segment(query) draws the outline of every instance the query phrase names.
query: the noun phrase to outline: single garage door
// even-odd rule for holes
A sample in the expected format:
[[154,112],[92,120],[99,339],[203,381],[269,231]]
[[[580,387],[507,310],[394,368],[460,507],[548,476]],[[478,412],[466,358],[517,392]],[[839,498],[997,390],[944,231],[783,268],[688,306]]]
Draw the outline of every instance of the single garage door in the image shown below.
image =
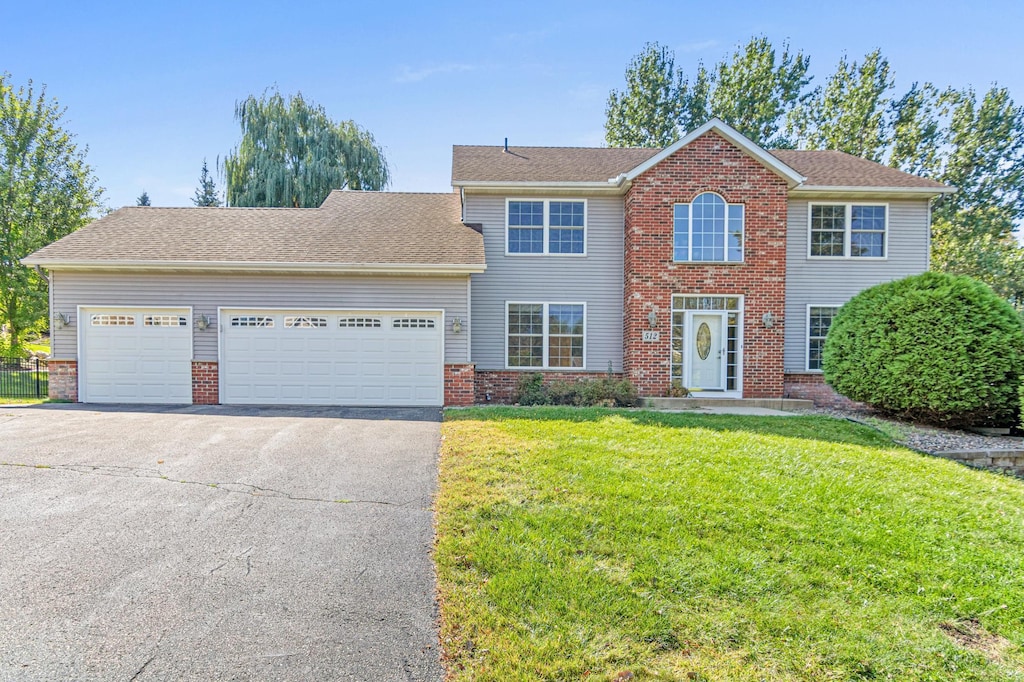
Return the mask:
[[79,398],[82,402],[103,403],[141,403],[192,404],[191,372],[192,344],[191,314],[189,309],[164,309],[82,308],[80,314],[80,375]]
[[272,404],[382,406],[440,406],[443,401],[443,313],[437,311],[226,310],[221,312],[221,397],[225,404]]

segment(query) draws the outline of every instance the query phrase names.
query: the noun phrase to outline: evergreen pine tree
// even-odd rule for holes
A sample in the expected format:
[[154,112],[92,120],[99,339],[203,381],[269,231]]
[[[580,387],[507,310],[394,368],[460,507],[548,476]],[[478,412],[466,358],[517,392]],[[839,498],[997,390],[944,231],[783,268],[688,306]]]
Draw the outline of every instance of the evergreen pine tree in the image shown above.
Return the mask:
[[201,171],[200,180],[193,199],[193,204],[198,207],[218,207],[223,204],[218,194],[213,178],[210,176],[206,159],[204,159]]

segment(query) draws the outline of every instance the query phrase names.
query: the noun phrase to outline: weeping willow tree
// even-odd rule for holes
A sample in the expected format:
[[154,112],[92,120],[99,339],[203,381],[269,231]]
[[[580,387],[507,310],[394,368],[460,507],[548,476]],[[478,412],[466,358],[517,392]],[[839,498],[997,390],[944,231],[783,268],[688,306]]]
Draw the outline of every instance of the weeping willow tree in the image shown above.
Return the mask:
[[242,129],[241,143],[223,159],[228,205],[250,207],[318,207],[333,189],[381,190],[389,183],[390,175],[383,152],[370,133],[352,121],[333,122],[321,106],[305,101],[299,93],[286,100],[279,92],[275,91],[258,98],[251,96],[235,106],[235,117]]

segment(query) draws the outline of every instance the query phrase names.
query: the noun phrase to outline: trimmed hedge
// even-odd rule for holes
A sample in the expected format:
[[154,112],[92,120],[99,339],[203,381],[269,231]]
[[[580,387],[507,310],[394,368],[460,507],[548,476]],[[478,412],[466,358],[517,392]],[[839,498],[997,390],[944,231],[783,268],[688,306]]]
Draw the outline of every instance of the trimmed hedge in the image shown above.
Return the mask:
[[1024,327],[1014,309],[985,285],[968,277],[929,272],[866,289],[842,307],[833,321],[824,347],[823,368],[826,382],[844,396],[903,418],[950,426],[990,423],[1010,424],[1019,407],[1019,388],[1024,369]]
[[544,383],[544,375],[539,373],[529,373],[520,375],[514,400],[521,405],[563,405],[586,406],[628,407],[637,405],[639,396],[636,388],[629,380],[610,377],[596,379],[568,381],[556,379],[547,384]]

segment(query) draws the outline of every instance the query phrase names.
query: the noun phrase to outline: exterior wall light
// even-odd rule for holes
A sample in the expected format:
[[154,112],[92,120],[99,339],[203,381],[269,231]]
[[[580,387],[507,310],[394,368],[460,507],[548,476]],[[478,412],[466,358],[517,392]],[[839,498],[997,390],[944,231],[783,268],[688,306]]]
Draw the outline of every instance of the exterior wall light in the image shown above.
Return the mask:
[[451,324],[451,329],[453,334],[460,334],[463,329],[463,320],[459,317],[454,317]]
[[209,328],[210,324],[209,318],[204,314],[199,316],[195,323],[195,327],[200,331],[204,331]]
[[54,314],[53,325],[55,329],[62,329],[71,325],[70,315],[66,313],[55,312]]
[[776,318],[771,312],[767,312],[762,315],[762,323],[765,328],[771,328],[776,324]]
[[653,330],[657,325],[657,315],[655,311],[651,310],[648,315],[648,319],[649,327]]

